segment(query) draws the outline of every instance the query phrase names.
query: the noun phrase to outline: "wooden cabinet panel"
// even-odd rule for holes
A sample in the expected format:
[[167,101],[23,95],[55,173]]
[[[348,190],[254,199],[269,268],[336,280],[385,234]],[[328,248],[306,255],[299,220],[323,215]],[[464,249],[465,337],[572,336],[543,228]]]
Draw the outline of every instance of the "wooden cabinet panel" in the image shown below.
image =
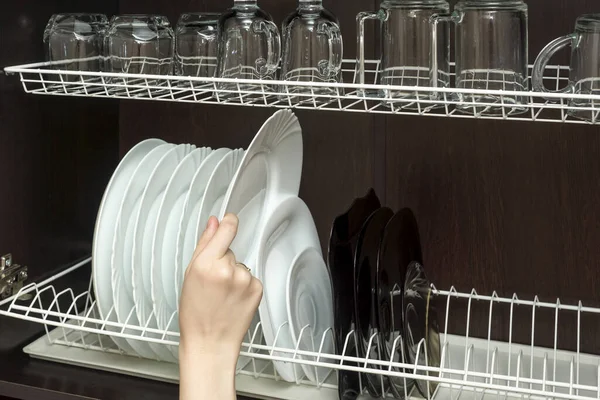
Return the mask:
[[[12,252],[16,262],[30,266],[30,277],[34,279],[47,271],[68,263],[90,252],[95,218],[103,191],[118,160],[118,103],[75,98],[62,98],[26,95],[17,77],[1,74],[0,78],[0,185],[2,192],[0,199],[0,253]],[[53,13],[75,11],[103,12],[110,15],[117,11],[117,0],[90,0],[83,2],[68,0],[52,0],[46,1],[25,0],[4,4],[0,18],[0,67],[44,60],[43,34],[47,21]]]

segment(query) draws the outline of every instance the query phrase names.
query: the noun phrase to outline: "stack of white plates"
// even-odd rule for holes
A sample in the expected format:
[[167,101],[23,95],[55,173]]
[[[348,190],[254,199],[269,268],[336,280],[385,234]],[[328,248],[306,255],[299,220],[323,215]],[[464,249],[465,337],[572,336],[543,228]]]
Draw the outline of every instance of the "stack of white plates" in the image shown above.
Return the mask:
[[[246,151],[242,150],[199,148],[190,144],[174,145],[155,138],[138,144],[122,159],[106,189],[98,214],[93,242],[93,277],[96,300],[101,318],[107,321],[106,329],[122,333],[121,337],[112,336],[118,347],[125,352],[147,358],[176,362],[179,348],[159,343],[164,339],[177,342],[177,337],[158,332],[178,332],[178,303],[184,274],[200,235],[211,214],[221,219],[228,212],[237,214],[240,221],[238,234],[231,247],[238,260],[246,264],[263,283],[265,290],[259,311],[262,330],[267,346],[319,351],[313,346],[333,324],[329,276],[321,252],[314,221],[307,207],[298,197],[302,166],[302,133],[297,118],[288,109],[276,113],[265,123]],[[276,369],[285,380],[294,381],[303,376],[292,363],[277,362]],[[312,380],[323,380],[319,369],[305,368],[304,375]],[[252,339],[259,322],[257,315],[247,339]],[[333,352],[333,341],[327,340],[322,352]],[[237,367],[242,368],[249,360],[241,356]],[[158,339],[154,342],[135,339],[142,336]]]

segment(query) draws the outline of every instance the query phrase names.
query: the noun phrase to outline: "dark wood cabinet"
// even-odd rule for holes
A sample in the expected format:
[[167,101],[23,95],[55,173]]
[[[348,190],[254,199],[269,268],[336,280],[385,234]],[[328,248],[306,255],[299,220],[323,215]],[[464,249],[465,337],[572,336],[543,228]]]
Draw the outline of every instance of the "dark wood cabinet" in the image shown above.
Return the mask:
[[[300,195],[310,207],[325,251],[332,219],[348,207],[352,200],[374,186],[383,203],[393,208],[412,207],[419,222],[426,268],[437,287],[447,289],[453,285],[465,292],[474,287],[480,292],[531,297],[536,294],[543,300],[582,301],[590,306],[600,303],[597,287],[600,277],[600,126],[408,116],[386,116],[301,110],[296,112],[304,130],[304,169]],[[38,279],[90,253],[95,217],[102,193],[121,156],[142,139],[152,137],[207,146],[246,147],[262,123],[275,110],[259,108],[34,96],[23,94],[17,77],[0,74],[0,222],[0,253],[12,252],[16,261],[29,266],[31,280]],[[0,396],[28,399],[112,398],[176,399],[176,386],[27,359],[20,349],[44,330],[40,326],[0,318]],[[4,4],[0,17],[0,67],[42,60],[42,32],[50,15],[57,12],[92,11],[107,13],[163,13],[174,23],[181,12],[221,10],[228,6],[226,1],[140,0],[23,0]],[[530,64],[547,41],[572,31],[577,16],[586,12],[600,12],[598,0],[529,0]],[[345,58],[355,57],[355,15],[360,11],[377,9],[378,1],[326,0],[324,4],[340,17],[345,43]],[[259,3],[279,22],[295,8],[295,0],[263,0]],[[369,28],[368,56],[376,57],[377,37],[373,23]],[[600,354],[600,338],[582,344],[582,351]],[[516,340],[527,343],[531,334],[529,327],[515,330]],[[563,327],[563,347],[572,349],[575,345]],[[498,340],[507,335],[506,321],[499,321]],[[482,334],[488,323],[483,320],[481,326],[472,327],[474,334]],[[568,63],[566,51],[555,63]],[[599,327],[590,323],[582,328],[593,331]],[[460,334],[460,321],[452,329]],[[550,334],[539,343],[551,341]]]

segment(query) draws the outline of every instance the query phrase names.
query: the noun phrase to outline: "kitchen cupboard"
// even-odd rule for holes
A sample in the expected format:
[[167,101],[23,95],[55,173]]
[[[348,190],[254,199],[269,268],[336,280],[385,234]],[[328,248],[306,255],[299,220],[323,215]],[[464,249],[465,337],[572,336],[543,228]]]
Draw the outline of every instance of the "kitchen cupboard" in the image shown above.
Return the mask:
[[[386,206],[413,208],[419,222],[424,256],[430,277],[438,288],[457,288],[510,297],[514,293],[531,299],[535,294],[542,300],[599,305],[600,253],[600,127],[595,125],[438,118],[297,110],[304,133],[304,168],[300,194],[313,213],[325,252],[332,219],[373,186]],[[273,109],[25,95],[17,77],[0,74],[0,186],[4,189],[0,199],[0,253],[12,253],[16,262],[29,266],[29,282],[39,280],[90,254],[96,212],[104,189],[119,160],[136,142],[154,136],[173,142],[189,142],[204,146],[245,147]],[[119,398],[176,399],[178,389],[173,385],[28,359],[20,349],[42,333],[44,327],[2,317],[0,323],[0,396],[22,399]],[[24,0],[5,4],[0,19],[0,67],[39,61],[44,57],[41,38],[46,21],[52,13],[68,11],[94,11],[106,13],[160,13],[175,21],[180,12],[222,10],[229,5],[221,1],[149,0]],[[600,11],[596,0],[529,0],[530,64],[547,41],[572,31],[577,15]],[[325,1],[325,5],[339,16],[345,41],[345,58],[355,57],[355,15],[360,11],[378,9],[377,1]],[[597,319],[581,321],[581,352],[600,354]],[[513,327],[513,341],[527,344],[531,339],[530,314],[516,310],[514,317],[526,322]],[[259,3],[279,21],[296,6],[293,0],[264,0]],[[576,321],[574,316],[559,323],[559,336],[564,349],[575,350],[578,344],[572,330]],[[486,337],[488,324],[483,307],[473,306],[471,335]],[[504,310],[494,319],[494,339],[507,340],[508,310]],[[535,331],[537,344],[552,348],[553,329]],[[370,25],[368,53],[369,58],[375,58],[377,35]],[[464,320],[451,321],[450,332],[464,334]],[[541,311],[538,320],[554,324],[554,313]],[[85,276],[63,285],[88,285]],[[555,63],[568,64],[568,54],[564,51]]]

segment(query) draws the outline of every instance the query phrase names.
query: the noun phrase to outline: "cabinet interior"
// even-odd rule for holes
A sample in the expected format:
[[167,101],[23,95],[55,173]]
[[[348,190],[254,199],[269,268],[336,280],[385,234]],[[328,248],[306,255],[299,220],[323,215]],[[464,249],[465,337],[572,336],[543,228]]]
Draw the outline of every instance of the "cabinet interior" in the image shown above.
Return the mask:
[[[372,186],[386,206],[412,208],[418,218],[427,272],[438,288],[476,289],[480,293],[527,296],[539,295],[541,300],[598,304],[600,299],[595,283],[600,280],[600,221],[600,128],[588,125],[391,116],[297,110],[304,132],[304,167],[300,196],[308,205],[316,221],[325,253],[332,219],[347,208],[354,197],[362,196]],[[95,219],[104,188],[119,160],[135,143],[156,136],[168,141],[215,147],[247,147],[257,130],[275,110],[255,108],[35,96],[23,94],[17,77],[0,74],[0,158],[2,162],[0,208],[0,253],[12,253],[16,262],[28,265],[31,282],[90,253]],[[229,5],[224,1],[60,0],[24,0],[6,4],[0,19],[0,67],[38,61],[45,57],[41,39],[45,25],[52,13],[76,11],[115,13],[164,13],[174,24],[179,14],[188,11],[221,11]],[[548,41],[572,31],[577,15],[598,10],[597,0],[529,0],[530,64]],[[345,58],[355,57],[355,17],[358,12],[377,9],[379,2],[355,0],[323,1],[340,19],[345,42]],[[279,22],[296,7],[294,0],[263,0],[259,3]],[[537,315],[536,344],[552,347],[554,337],[552,329],[543,330],[543,322],[554,323],[553,314]],[[486,337],[488,321],[485,308],[473,306],[471,335]],[[573,321],[563,320],[559,328],[560,348],[574,350]],[[507,313],[498,312],[494,339],[502,340],[508,337]],[[369,23],[367,57],[375,58],[378,51],[377,28]],[[513,327],[513,341],[527,343],[532,339],[529,323]],[[598,354],[600,338],[588,333],[580,351]],[[597,319],[582,322],[582,330],[592,332],[600,328]],[[465,322],[456,320],[450,328],[453,333],[464,334]],[[568,63],[568,55],[565,51],[555,63]],[[530,322],[531,314],[519,317]]]

